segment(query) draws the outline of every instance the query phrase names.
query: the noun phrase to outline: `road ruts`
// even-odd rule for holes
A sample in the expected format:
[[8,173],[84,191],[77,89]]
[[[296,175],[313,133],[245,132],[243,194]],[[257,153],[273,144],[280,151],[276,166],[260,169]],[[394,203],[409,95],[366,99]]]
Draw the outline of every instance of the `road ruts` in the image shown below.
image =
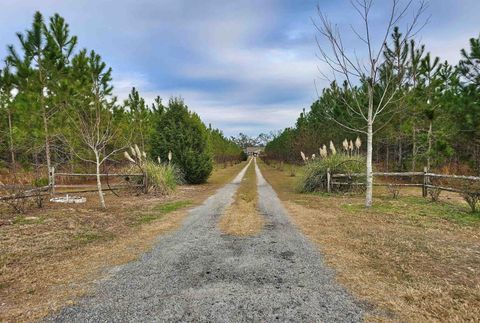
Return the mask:
[[232,200],[246,169],[245,167],[233,182],[219,190],[202,205],[192,210],[180,230],[161,236],[153,249],[134,262],[115,268],[107,278],[98,282],[92,296],[82,298],[77,303],[46,319],[55,322],[301,322],[360,322],[364,312],[361,306],[341,287],[334,281],[334,273],[323,264],[321,253],[292,224],[273,189],[264,179],[255,161],[259,198],[259,210],[266,219],[265,229],[256,236],[241,238],[222,234],[217,227],[219,217]]

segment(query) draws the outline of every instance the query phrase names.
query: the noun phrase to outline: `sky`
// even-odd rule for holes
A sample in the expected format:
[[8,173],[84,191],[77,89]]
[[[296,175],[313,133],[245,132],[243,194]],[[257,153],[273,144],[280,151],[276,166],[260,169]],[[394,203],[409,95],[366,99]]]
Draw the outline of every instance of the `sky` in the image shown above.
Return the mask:
[[[352,29],[360,30],[358,16],[351,7],[350,0],[202,0],[0,0],[0,59],[5,58],[7,44],[19,46],[14,33],[22,32],[30,26],[35,11],[40,11],[47,17],[57,12],[66,19],[73,33],[79,37],[79,48],[95,49],[113,70],[114,93],[121,100],[125,99],[134,85],[149,103],[159,94],[166,102],[170,97],[181,96],[189,107],[201,116],[204,122],[222,130],[228,136],[241,132],[254,136],[262,132],[274,131],[293,125],[302,109],[308,109],[317,96],[316,92],[326,85],[319,72],[327,69],[317,58],[318,51],[315,39],[316,32],[312,20],[318,20],[316,5],[337,25],[345,36],[346,43],[362,55],[362,45],[354,39]],[[480,24],[478,17],[480,0],[430,0],[424,19],[430,20],[417,36],[431,53],[455,64],[460,58],[460,49],[468,47],[468,39],[480,35]],[[377,0],[372,19],[376,30],[381,30],[387,11],[388,0]]]

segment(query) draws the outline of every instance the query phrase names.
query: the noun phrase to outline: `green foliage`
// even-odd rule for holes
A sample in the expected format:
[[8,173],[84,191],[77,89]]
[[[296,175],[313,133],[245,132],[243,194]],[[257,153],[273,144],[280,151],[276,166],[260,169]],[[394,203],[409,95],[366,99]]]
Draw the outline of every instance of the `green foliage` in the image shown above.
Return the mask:
[[[161,98],[157,97],[149,107],[136,88],[132,89],[127,99],[119,104],[113,96],[112,71],[95,51],[77,48],[78,38],[71,34],[69,26],[58,13],[46,20],[41,13],[35,12],[31,26],[23,33],[18,33],[18,46],[9,45],[5,68],[0,68],[0,133],[5,134],[0,137],[0,166],[14,166],[13,161],[26,167],[33,165],[39,168],[46,163],[48,155],[52,164],[73,169],[79,165],[85,172],[85,161],[96,161],[95,150],[100,154],[100,161],[113,157],[113,153],[125,146],[138,145],[142,151],[152,151],[165,162],[169,151],[173,152],[173,164],[177,165],[189,183],[201,183],[207,179],[212,169],[212,159],[218,162],[234,162],[243,159],[242,151],[232,140],[225,138],[221,131],[205,127],[198,115],[189,112],[182,100],[176,99],[171,100],[168,107],[163,106]],[[177,172],[166,169],[159,172],[166,183],[160,185],[170,189],[178,179]],[[12,95],[12,90],[16,91],[18,95]],[[161,180],[153,176],[152,181]]]
[[190,112],[188,108],[184,103],[182,99],[174,98],[169,101],[169,105],[157,112],[155,120],[155,132],[152,137],[151,150],[151,155],[160,157],[163,161],[168,160],[168,153],[172,151],[172,163],[179,167],[184,175],[185,180],[189,183],[194,184],[202,183],[206,181],[210,175],[213,169],[213,162],[208,140],[208,131],[197,114]]
[[128,124],[124,125],[130,127],[132,131],[132,143],[137,145],[144,151],[148,151],[150,146],[150,139],[153,132],[153,113],[147,106],[144,100],[134,86],[128,97],[128,99],[124,101],[123,108],[124,112],[123,121]]
[[34,187],[43,187],[48,186],[49,182],[48,178],[44,177],[42,177],[40,178],[34,179],[32,183]]
[[225,137],[221,131],[217,129],[208,128],[209,134],[208,138],[210,150],[216,163],[222,163],[236,161],[241,161],[246,160],[246,155],[239,145],[232,140]]
[[247,161],[248,159],[248,154],[244,151],[242,150],[240,154],[240,161]]
[[[397,81],[392,87],[398,93],[386,108],[387,113],[377,117],[373,145],[373,157],[376,164],[385,169],[403,171],[409,170],[418,171],[428,164],[437,169],[447,167],[453,172],[466,171],[459,166],[467,164],[473,168],[468,171],[475,173],[480,172],[480,80],[480,37],[470,39],[470,50],[461,50],[462,59],[456,67],[425,51],[425,47],[412,41],[408,45],[401,43],[402,36],[396,28],[392,35],[392,47],[387,47],[381,72],[394,75]],[[365,79],[359,84],[353,87],[335,82],[323,90],[319,98],[311,106],[309,111],[303,111],[298,118],[294,127],[287,128],[267,144],[265,151],[265,161],[271,159],[293,163],[301,163],[300,150],[308,156],[318,153],[319,147],[333,138],[339,143],[345,138],[355,140],[357,135],[339,124],[346,124],[355,129],[365,130],[361,115],[353,113],[351,107],[367,107]],[[375,91],[374,103],[378,103],[388,78],[383,75],[384,80],[379,82]],[[366,142],[361,132],[361,141]],[[389,113],[397,110],[401,113]]]
[[[346,174],[361,173],[365,172],[365,159],[361,156],[350,156],[338,153],[335,155],[330,155],[325,158],[317,159],[308,162],[305,167],[304,171],[298,183],[297,190],[302,193],[321,191],[326,190],[327,178],[327,170],[330,169],[331,174]],[[361,182],[362,178],[355,178],[355,180]]]

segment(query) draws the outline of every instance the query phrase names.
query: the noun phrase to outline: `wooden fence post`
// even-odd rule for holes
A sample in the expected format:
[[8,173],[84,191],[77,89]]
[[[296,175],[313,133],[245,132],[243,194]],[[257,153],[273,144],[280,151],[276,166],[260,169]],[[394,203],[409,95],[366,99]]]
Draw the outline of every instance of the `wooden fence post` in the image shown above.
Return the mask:
[[143,183],[144,187],[144,194],[147,194],[148,192],[148,179],[147,172],[145,172],[144,175]]
[[427,196],[427,192],[428,178],[427,174],[428,170],[427,167],[424,167],[423,178],[422,193],[422,195],[425,199]]
[[327,171],[327,192],[330,193],[331,191],[331,177],[330,168],[328,168]]

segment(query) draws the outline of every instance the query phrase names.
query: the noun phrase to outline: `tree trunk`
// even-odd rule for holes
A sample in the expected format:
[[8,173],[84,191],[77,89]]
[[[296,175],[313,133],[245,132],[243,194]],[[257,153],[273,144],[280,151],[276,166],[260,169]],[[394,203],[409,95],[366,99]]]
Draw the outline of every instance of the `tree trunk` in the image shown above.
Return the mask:
[[15,154],[13,137],[12,118],[11,114],[10,109],[7,109],[8,122],[9,130],[9,142],[11,157],[11,167],[14,172],[15,170],[15,165],[16,163],[15,158]]
[[368,91],[369,101],[368,105],[367,126],[367,145],[366,168],[366,193],[365,206],[368,208],[372,206],[373,186],[373,167],[372,163],[373,145],[373,97],[374,95],[373,90],[373,86],[369,84]]
[[411,171],[414,172],[415,172],[416,168],[416,155],[417,151],[416,140],[416,134],[415,123],[413,126],[412,141],[413,141],[412,154],[412,167]]
[[404,168],[402,167],[403,161],[403,150],[402,141],[400,137],[399,136],[398,143],[398,167],[397,167],[400,171]]
[[428,142],[427,161],[427,167],[428,171],[430,171],[431,163],[431,157],[432,141],[433,123],[430,119],[429,125],[428,136]]
[[43,67],[42,62],[41,55],[39,52],[38,57],[38,63],[39,79],[41,87],[40,92],[40,104],[42,111],[43,123],[45,135],[45,150],[47,166],[48,171],[50,171],[51,167],[51,163],[50,146],[49,141],[48,124],[48,120],[46,108],[44,100],[44,94],[45,84],[42,71]]
[[389,169],[389,155],[390,157],[389,150],[389,146],[388,141],[387,139],[386,148],[386,170],[388,173]]
[[95,151],[96,163],[96,172],[97,186],[99,197],[100,204],[102,209],[106,209],[105,201],[104,198],[102,188],[100,173],[100,161],[99,152],[97,151]]
[[45,148],[47,167],[49,169],[51,169],[51,162],[50,147],[49,142],[48,125],[48,121],[45,107],[43,107],[43,121],[45,136]]
[[366,194],[365,207],[371,207],[372,203],[373,195],[373,165],[372,161],[373,143],[373,126],[371,121],[368,122],[367,136],[367,140],[366,173]]

